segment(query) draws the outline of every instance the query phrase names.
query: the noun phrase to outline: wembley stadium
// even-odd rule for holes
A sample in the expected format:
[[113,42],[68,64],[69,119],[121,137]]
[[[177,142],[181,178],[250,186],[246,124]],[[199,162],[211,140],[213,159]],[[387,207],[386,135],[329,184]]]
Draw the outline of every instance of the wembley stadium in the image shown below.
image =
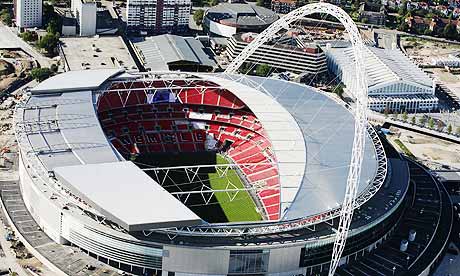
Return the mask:
[[[347,179],[354,134],[354,117],[348,108],[324,92],[302,84],[264,78],[234,76],[223,74],[203,74],[168,72],[132,73],[116,69],[67,72],[48,79],[30,90],[15,112],[15,128],[20,154],[19,168],[21,193],[27,208],[39,226],[54,242],[75,246],[102,262],[137,275],[315,275],[327,272]],[[373,128],[369,126],[355,210],[341,264],[346,264],[367,255],[388,239],[406,235],[413,225],[398,235],[396,230],[414,198],[414,188],[409,179],[412,164],[400,156]]]

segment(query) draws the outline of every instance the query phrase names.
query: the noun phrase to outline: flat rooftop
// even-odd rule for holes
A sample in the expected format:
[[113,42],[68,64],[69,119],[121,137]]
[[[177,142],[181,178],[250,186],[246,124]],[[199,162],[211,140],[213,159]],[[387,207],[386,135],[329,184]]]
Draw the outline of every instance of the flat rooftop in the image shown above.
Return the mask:
[[206,12],[206,16],[214,21],[219,22],[225,25],[234,26],[262,26],[269,25],[274,22],[279,18],[277,14],[269,9],[250,4],[242,3],[222,3],[212,7]]
[[117,36],[110,37],[106,36],[102,37],[94,36],[96,37],[69,37],[61,38],[62,43],[62,47],[67,64],[70,70],[106,69],[111,68],[120,68],[129,70],[133,69],[137,69],[136,65],[121,37]]

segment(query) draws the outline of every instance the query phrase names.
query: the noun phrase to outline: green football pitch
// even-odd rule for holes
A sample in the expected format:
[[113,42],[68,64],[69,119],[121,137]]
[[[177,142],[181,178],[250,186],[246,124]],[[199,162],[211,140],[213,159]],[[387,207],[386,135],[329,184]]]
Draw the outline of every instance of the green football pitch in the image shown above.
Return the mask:
[[[244,191],[232,192],[216,192],[215,196],[229,222],[250,221],[257,221],[262,219],[261,215],[257,211],[254,201],[248,192],[243,190]],[[220,177],[218,172],[208,174],[210,184],[213,190],[232,189],[244,189],[244,186],[240,178],[234,169],[229,169],[224,177]],[[216,164],[228,164],[228,162],[225,158],[218,154],[216,154]],[[230,183],[233,185],[228,185]]]
[[[215,192],[206,205],[203,201],[202,195],[197,193],[190,195],[185,204],[200,217],[210,223],[229,222],[254,221],[262,220],[262,216],[257,212],[255,203],[248,191],[243,190],[236,192]],[[233,189],[244,189],[244,185],[237,172],[233,169],[229,168],[226,174],[219,173],[212,167],[200,169],[198,176],[191,181],[183,170],[172,170],[166,178],[163,172],[159,172],[159,179],[165,178],[165,182],[163,187],[171,193],[186,191],[196,191],[200,190],[205,186],[210,187],[214,190]],[[196,153],[170,153],[148,154],[139,156],[134,160],[141,168],[154,166],[163,167],[176,166],[180,165],[185,166],[191,166],[217,164],[228,164],[228,161],[220,154],[213,152],[198,152]],[[146,171],[153,179],[157,179],[155,175],[152,171]]]

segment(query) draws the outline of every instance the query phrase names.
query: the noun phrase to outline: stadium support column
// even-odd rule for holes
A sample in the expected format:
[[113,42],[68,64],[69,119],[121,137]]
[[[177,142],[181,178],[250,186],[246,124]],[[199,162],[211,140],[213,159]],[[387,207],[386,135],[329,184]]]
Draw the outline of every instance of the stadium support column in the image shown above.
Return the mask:
[[357,27],[349,15],[339,7],[326,3],[320,2],[306,5],[291,12],[278,20],[257,36],[229,65],[225,71],[228,74],[236,74],[241,65],[261,46],[275,36],[280,30],[288,28],[290,24],[310,14],[323,13],[330,15],[338,19],[348,32],[350,40],[352,44],[355,61],[356,80],[350,88],[356,100],[356,105],[354,109],[355,121],[354,140],[347,181],[346,191],[341,210],[339,226],[337,230],[334,244],[332,257],[329,270],[329,275],[333,276],[337,268],[344,249],[353,213],[357,193],[357,189],[360,179],[367,125],[367,84],[365,76],[365,68],[363,64],[363,57],[364,45],[361,36]]

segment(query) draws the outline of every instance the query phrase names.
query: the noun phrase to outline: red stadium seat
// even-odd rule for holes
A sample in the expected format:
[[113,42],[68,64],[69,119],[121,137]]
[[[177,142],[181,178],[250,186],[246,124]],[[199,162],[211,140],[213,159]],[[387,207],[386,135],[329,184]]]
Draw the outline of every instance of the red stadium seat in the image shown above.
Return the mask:
[[[108,136],[115,136],[111,141],[113,146],[122,154],[127,156],[135,151],[144,152],[187,152],[204,151],[208,135],[217,140],[217,146],[236,164],[241,165],[241,170],[249,183],[257,184],[264,183],[263,188],[256,194],[262,204],[267,217],[271,220],[279,220],[280,192],[278,172],[276,165],[272,164],[275,159],[270,143],[262,126],[254,114],[231,92],[212,82],[199,80],[156,80],[145,82],[125,82],[113,83],[108,92],[104,93],[98,98],[97,109],[102,127]],[[175,87],[188,87],[179,92],[179,88],[173,89],[168,93],[177,93],[178,102],[171,102],[166,97],[161,97],[157,100],[145,93],[153,93],[155,88],[162,88],[171,87],[171,83]],[[190,118],[190,112],[200,113],[204,115]],[[207,129],[200,129],[207,125]],[[232,142],[230,146],[226,141]],[[154,102],[148,103],[149,99]]]

